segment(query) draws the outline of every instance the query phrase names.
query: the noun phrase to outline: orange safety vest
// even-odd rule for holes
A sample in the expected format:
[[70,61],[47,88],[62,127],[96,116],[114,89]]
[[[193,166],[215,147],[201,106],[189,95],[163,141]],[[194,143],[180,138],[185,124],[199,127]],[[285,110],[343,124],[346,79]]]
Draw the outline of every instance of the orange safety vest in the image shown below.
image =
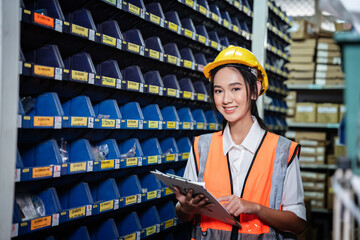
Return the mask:
[[[283,191],[283,186],[287,168],[296,155],[298,155],[300,150],[300,145],[274,133],[266,132],[255,154],[244,182],[241,198],[271,208],[278,210],[281,208],[281,202]],[[196,163],[196,168],[198,172],[198,181],[203,181],[211,194],[216,198],[229,195],[232,195],[232,180],[228,157],[223,155],[223,150],[222,131],[214,133],[197,136],[194,141],[193,152]],[[282,239],[281,234],[274,229],[264,223],[254,214],[241,214],[239,221],[242,227],[238,231],[238,239],[258,239],[258,235],[263,239]],[[200,222],[196,221],[195,227],[193,230],[193,239],[229,239],[233,226],[206,216],[201,215]],[[212,235],[212,237],[207,238],[206,235]]]

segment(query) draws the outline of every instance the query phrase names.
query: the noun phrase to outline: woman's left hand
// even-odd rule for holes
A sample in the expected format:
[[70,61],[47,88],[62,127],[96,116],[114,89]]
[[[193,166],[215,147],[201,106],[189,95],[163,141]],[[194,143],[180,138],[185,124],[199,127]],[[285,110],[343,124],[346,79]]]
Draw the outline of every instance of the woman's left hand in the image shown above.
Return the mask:
[[228,202],[222,205],[234,216],[237,217],[242,213],[251,214],[257,214],[260,210],[261,206],[259,204],[242,199],[234,195],[231,195],[227,196],[221,197],[217,199],[219,202]]

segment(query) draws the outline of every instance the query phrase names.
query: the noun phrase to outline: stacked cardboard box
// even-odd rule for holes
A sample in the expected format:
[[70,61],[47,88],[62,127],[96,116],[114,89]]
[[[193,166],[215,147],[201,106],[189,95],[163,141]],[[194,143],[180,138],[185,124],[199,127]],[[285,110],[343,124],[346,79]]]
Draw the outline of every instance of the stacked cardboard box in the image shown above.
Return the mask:
[[315,67],[314,58],[316,50],[316,39],[306,39],[302,40],[294,41],[293,42],[290,47],[290,52],[291,56],[290,63],[286,64],[286,66],[290,72],[288,81],[285,83],[290,84],[314,84],[314,79]]
[[[287,109],[287,122],[293,122],[294,120],[296,109],[296,100],[297,92],[295,91],[289,91],[288,94],[285,99],[288,108]],[[291,117],[291,121],[290,119]]]
[[315,84],[322,85],[329,85],[344,84],[344,75],[340,66],[341,62],[341,52],[339,47],[333,39],[333,38],[320,37],[317,41],[317,50],[315,80]]
[[296,103],[295,120],[295,122],[307,122],[314,123],[316,122],[317,112],[317,105],[316,103],[308,102],[302,102],[300,103]]
[[324,173],[319,173],[302,171],[301,173],[304,189],[304,194],[306,199],[310,199],[311,201],[311,207],[314,208],[325,208],[326,206],[325,202],[326,186],[326,174]]
[[317,116],[316,118],[318,123],[338,123],[339,121],[339,104],[323,103],[319,104],[317,104]]

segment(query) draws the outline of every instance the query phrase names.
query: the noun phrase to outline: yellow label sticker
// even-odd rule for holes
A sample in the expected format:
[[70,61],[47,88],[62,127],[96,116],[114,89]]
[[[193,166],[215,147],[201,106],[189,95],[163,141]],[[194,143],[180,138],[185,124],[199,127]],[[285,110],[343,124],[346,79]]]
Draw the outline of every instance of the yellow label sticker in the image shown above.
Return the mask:
[[173,226],[174,224],[174,220],[172,219],[165,221],[165,229],[166,229]]
[[213,48],[217,48],[218,47],[218,43],[214,41],[211,41],[211,45]]
[[149,86],[149,91],[150,93],[159,94],[159,87],[158,86],[150,85]]
[[101,163],[101,169],[105,169],[114,168],[115,164],[114,166],[114,161],[113,159],[111,160],[102,160]]
[[160,17],[159,17],[155,15],[150,13],[150,21],[159,25],[160,23]]
[[127,158],[126,161],[126,166],[137,166],[138,164],[138,158],[134,157],[136,158]]
[[146,228],[146,236],[152,235],[152,234],[156,233],[156,225]]
[[191,7],[193,7],[194,3],[193,0],[186,0],[185,3],[187,5]]
[[51,216],[49,216],[45,217],[39,218],[32,220],[31,221],[30,227],[31,231],[45,227],[50,226],[51,224]]
[[80,217],[85,216],[85,206],[77,208],[76,208],[69,210],[69,219],[77,218]]
[[172,128],[176,128],[176,122],[172,121],[168,121],[167,124],[167,128],[174,129]]
[[34,117],[33,126],[37,127],[40,126],[46,126],[50,127],[54,126],[54,117],[40,117],[36,116]]
[[160,53],[157,51],[150,49],[149,48],[149,53],[150,57],[157,59],[161,58],[160,57]]
[[71,117],[71,126],[87,126],[87,117]]
[[211,129],[209,130],[214,130],[216,128],[216,124],[214,123],[210,123],[209,128]]
[[89,36],[89,32],[88,34],[89,30],[87,28],[79,26],[75,24],[72,24],[72,28],[71,29],[72,33],[74,33],[82,36],[87,37]]
[[176,96],[177,91],[176,90],[176,89],[167,88],[167,95],[170,96]]
[[115,120],[113,119],[102,119],[101,122],[101,127],[115,127]]
[[52,77],[54,77],[55,76],[54,71],[54,67],[49,67],[37,65],[34,65],[34,74],[41,76]]
[[157,198],[157,190],[153,191],[147,192],[147,200],[148,200],[152,199]]
[[189,99],[191,99],[192,95],[192,92],[184,91],[183,93],[183,97]]
[[158,156],[149,156],[148,159],[148,164],[152,164],[157,163],[158,159]]
[[167,154],[166,157],[166,161],[174,161],[175,159],[175,154]]
[[127,205],[137,203],[137,195],[132,195],[134,196],[129,196],[125,198],[125,205]]
[[197,94],[197,99],[200,100],[204,101],[205,99],[205,95],[200,93]]
[[212,18],[213,20],[218,21],[219,20],[219,16],[217,14],[213,13],[212,14]]
[[235,25],[232,25],[233,31],[239,33],[239,27]]
[[168,55],[167,59],[169,63],[176,64],[177,64],[177,57],[170,55]]
[[128,3],[128,6],[129,12],[133,13],[139,16],[140,14],[140,8],[130,3]]
[[205,45],[206,41],[206,37],[202,36],[203,35],[198,35],[199,42],[204,43]]
[[202,14],[207,15],[207,9],[204,7],[200,5],[199,8],[199,10]]
[[191,69],[193,65],[194,64],[190,61],[186,60],[184,60],[184,67],[189,68]]
[[138,82],[128,81],[127,83],[127,87],[128,89],[139,90],[139,83]]
[[138,128],[139,126],[139,121],[137,120],[127,120],[127,127],[130,128]]
[[21,222],[21,227],[27,226],[28,225],[27,222],[23,222],[22,224]]
[[169,188],[167,187],[165,190],[165,195],[168,195],[173,193],[173,191]]
[[112,199],[111,201],[107,201],[102,203],[100,203],[100,212],[107,211],[105,210],[110,210],[114,208],[114,203],[113,205],[114,201]]
[[204,127],[204,123],[197,123],[197,129],[203,129]]
[[24,67],[29,68],[31,68],[31,64],[29,63],[24,63]]
[[192,38],[193,34],[193,32],[187,29],[185,29],[184,32],[185,36],[190,37],[188,38]]
[[71,71],[71,78],[74,80],[78,80],[87,82],[88,80],[88,74],[89,73],[80,71],[72,70]]
[[183,122],[183,129],[190,129],[191,127],[191,123],[189,122]]
[[182,159],[185,160],[189,158],[189,153],[183,153],[182,155]]
[[116,38],[103,34],[102,37],[102,42],[108,44],[112,46],[116,46],[116,42],[117,42]]
[[26,169],[23,169],[22,172],[24,173],[28,173],[30,171],[27,167]]
[[87,163],[88,162],[81,162],[77,163],[71,163],[70,166],[70,172],[75,172],[86,171]]
[[228,28],[230,24],[229,21],[228,21],[224,19],[223,21],[223,25]]
[[178,29],[178,25],[169,21],[168,23],[168,27],[169,29],[175,31],[176,33]]
[[116,79],[114,78],[107,77],[103,76],[102,79],[102,85],[111,86],[115,87],[116,85]]
[[249,9],[245,6],[243,6],[243,11],[246,13],[248,13]]
[[140,52],[140,46],[139,45],[128,42],[128,50],[138,53]]
[[234,1],[234,6],[238,8],[240,7],[240,2],[238,1]]
[[148,121],[148,128],[152,128],[157,129],[159,128],[159,124],[158,126],[159,122],[157,121]]
[[136,240],[137,235],[135,234],[137,233],[132,233],[134,234],[130,234],[124,237],[124,240]]
[[34,168],[32,170],[32,177],[34,178],[47,177],[52,176],[53,172],[52,171],[52,167],[50,166],[46,167],[42,167]]

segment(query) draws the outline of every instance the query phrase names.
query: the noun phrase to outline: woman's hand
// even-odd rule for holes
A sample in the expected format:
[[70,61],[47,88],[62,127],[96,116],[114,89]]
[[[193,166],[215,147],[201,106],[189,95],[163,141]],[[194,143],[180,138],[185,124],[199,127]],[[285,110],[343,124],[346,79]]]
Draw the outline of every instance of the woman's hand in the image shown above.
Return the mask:
[[228,202],[222,205],[234,216],[237,217],[242,213],[251,214],[257,214],[260,210],[261,206],[259,204],[244,200],[234,195],[231,195],[227,196],[221,197],[217,199],[219,202]]

